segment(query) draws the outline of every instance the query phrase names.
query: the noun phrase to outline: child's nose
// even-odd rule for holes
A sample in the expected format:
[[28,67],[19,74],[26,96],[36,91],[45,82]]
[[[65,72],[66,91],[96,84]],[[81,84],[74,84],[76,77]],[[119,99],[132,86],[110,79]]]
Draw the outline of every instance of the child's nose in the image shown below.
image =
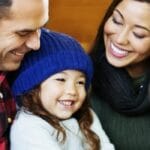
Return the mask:
[[74,83],[71,83],[67,84],[67,85],[65,89],[66,93],[72,96],[76,96],[77,94],[77,89],[75,88],[77,88],[75,84]]

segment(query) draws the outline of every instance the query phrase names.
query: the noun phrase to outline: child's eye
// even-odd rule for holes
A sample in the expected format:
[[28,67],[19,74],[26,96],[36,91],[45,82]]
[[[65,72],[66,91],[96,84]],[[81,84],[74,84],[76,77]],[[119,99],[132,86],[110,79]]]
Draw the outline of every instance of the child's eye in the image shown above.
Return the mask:
[[81,85],[85,85],[85,81],[78,81],[78,84]]
[[65,79],[63,78],[57,78],[56,80],[61,82],[65,82]]

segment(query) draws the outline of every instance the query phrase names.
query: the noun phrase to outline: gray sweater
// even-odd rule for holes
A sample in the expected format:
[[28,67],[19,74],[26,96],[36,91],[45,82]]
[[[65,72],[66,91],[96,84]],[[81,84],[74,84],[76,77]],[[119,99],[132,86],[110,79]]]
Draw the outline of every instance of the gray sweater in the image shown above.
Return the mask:
[[[15,120],[11,128],[10,141],[11,139],[11,150],[87,150],[88,148],[88,143],[86,143],[83,135],[79,127],[79,125],[76,119],[75,118],[71,118],[67,120],[63,121],[61,121],[61,124],[64,128],[66,132],[66,138],[67,136],[65,143],[59,143],[56,139],[56,129],[41,118],[30,113],[25,113],[25,112],[21,110],[17,115]],[[114,146],[109,142],[109,140],[101,126],[101,125],[97,117],[93,111],[91,109],[93,116],[93,120],[94,120],[92,125],[91,128],[95,133],[97,133],[100,138],[101,142],[101,150],[114,150]],[[60,141],[62,137],[60,134],[59,139]]]

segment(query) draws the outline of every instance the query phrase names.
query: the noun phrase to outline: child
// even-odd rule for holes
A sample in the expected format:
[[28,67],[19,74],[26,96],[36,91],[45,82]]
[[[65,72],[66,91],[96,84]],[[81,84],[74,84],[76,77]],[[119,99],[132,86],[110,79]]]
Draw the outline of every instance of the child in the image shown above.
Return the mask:
[[91,60],[78,43],[72,38],[66,35],[45,30],[41,36],[41,47],[39,51],[29,53],[24,60],[15,80],[12,87],[13,92],[17,100],[22,101],[22,106],[18,112],[15,120],[12,126],[10,138],[11,140],[11,150],[101,150],[113,150],[114,148],[105,134],[97,117],[93,111],[89,107],[87,99],[87,93],[92,78],[93,70]]

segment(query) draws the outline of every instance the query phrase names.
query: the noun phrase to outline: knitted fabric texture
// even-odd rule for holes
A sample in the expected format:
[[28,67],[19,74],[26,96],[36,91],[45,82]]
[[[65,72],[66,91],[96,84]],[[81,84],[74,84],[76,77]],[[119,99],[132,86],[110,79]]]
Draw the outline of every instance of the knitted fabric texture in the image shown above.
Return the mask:
[[31,90],[49,77],[54,74],[68,69],[77,70],[81,71],[85,73],[87,82],[86,83],[86,88],[88,88],[90,84],[93,74],[93,68],[91,60],[88,55],[84,52],[84,50],[76,40],[69,36],[64,34],[60,33],[53,32],[42,28],[41,33],[41,46],[39,50],[37,51],[33,51],[26,55],[22,63],[20,68],[17,72],[16,80],[14,82],[12,86],[12,89],[14,96],[18,96],[23,94]]

